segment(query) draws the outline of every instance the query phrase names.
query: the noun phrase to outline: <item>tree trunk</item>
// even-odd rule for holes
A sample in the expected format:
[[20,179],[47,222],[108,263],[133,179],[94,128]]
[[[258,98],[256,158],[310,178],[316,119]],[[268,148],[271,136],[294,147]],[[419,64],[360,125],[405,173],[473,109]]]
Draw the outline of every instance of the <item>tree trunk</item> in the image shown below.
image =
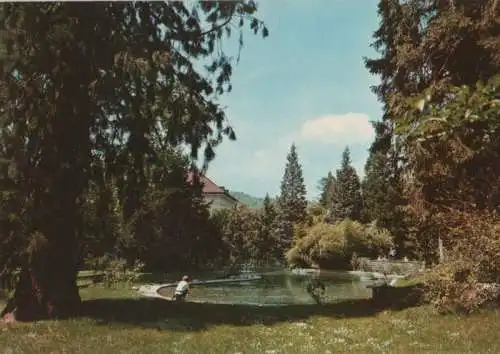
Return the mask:
[[[77,312],[80,302],[76,280],[80,246],[78,234],[82,226],[81,204],[84,197],[90,175],[92,155],[90,133],[93,126],[97,129],[96,116],[97,111],[94,94],[89,94],[90,83],[97,81],[95,59],[95,37],[89,29],[92,25],[91,8],[83,11],[81,7],[66,7],[61,10],[76,21],[69,21],[63,30],[57,29],[51,15],[42,19],[47,22],[47,33],[55,34],[50,47],[43,45],[33,53],[28,66],[41,80],[33,80],[35,89],[26,90],[31,95],[20,101],[31,103],[23,105],[27,128],[19,129],[28,143],[25,153],[30,164],[18,166],[23,182],[23,192],[28,201],[26,209],[29,243],[23,260],[20,278],[13,297],[3,313],[14,312],[17,320],[32,320],[48,318],[59,318],[73,315]],[[63,33],[72,34],[64,38]]]
[[[25,321],[38,320],[50,318],[65,318],[77,314],[80,303],[80,298],[76,281],[76,272],[67,271],[51,272],[45,269],[37,272],[36,267],[32,266],[22,271],[21,276],[13,297],[9,302],[3,312],[2,316],[9,313],[14,313],[16,320]],[[53,265],[59,264],[59,269],[68,269],[69,265],[57,260]]]
[[[79,256],[78,232],[81,227],[81,219],[79,211],[79,197],[82,193],[83,179],[84,175],[74,162],[74,169],[63,168],[65,161],[54,153],[47,158],[59,158],[47,162],[52,163],[54,167],[45,172],[48,180],[40,187],[34,188],[32,209],[30,210],[32,229],[26,251],[26,257],[22,266],[20,277],[13,296],[4,312],[14,312],[16,319],[24,321],[52,318],[63,318],[76,314],[79,308],[80,300],[76,281]],[[56,162],[61,161],[60,165]]]
[[65,213],[57,208],[61,213],[58,218],[50,216],[43,224],[44,232],[34,232],[27,250],[28,257],[22,268],[19,280],[12,298],[3,312],[2,316],[7,313],[13,312],[17,320],[26,321],[53,318],[62,318],[75,315],[79,309],[80,299],[77,282],[78,246],[76,235],[76,226],[70,212]]

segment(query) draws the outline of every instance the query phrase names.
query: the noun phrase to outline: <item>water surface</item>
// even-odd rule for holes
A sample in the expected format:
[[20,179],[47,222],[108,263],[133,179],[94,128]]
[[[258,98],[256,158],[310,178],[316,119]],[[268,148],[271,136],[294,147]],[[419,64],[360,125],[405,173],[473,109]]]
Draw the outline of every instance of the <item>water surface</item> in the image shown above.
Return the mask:
[[[323,301],[328,302],[351,299],[361,299],[371,297],[371,290],[359,281],[358,277],[350,275],[346,272],[330,272],[317,275],[298,275],[285,271],[273,271],[275,272],[260,273],[263,279],[246,282],[236,283],[226,283],[192,286],[189,296],[190,299],[217,303],[277,305],[296,304],[314,304],[315,302],[305,289],[312,277],[318,277],[325,285],[326,289]],[[164,288],[159,291],[161,295],[169,297],[173,294],[173,288]],[[210,279],[210,277],[199,277],[200,280]]]

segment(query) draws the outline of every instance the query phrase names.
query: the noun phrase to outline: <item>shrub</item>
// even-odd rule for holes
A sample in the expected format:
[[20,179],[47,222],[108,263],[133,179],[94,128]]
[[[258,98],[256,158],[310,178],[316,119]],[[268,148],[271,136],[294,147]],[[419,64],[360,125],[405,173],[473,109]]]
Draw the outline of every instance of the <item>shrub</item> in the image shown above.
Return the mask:
[[97,258],[90,262],[91,268],[102,273],[102,281],[106,287],[115,287],[121,284],[129,284],[138,281],[144,268],[144,264],[136,260],[130,267],[124,259],[120,259],[105,255],[105,256]]
[[440,216],[443,224],[447,231],[447,242],[448,248],[447,261],[435,267],[424,276],[424,281],[427,298],[442,312],[460,312],[471,313],[488,304],[496,303],[499,294],[498,283],[500,279],[500,230],[497,216],[492,214],[458,211],[454,210]]
[[366,244],[367,256],[376,257],[381,253],[386,254],[390,248],[394,246],[393,238],[389,230],[383,228],[377,227],[376,222],[372,222],[364,228],[364,235],[366,240]]
[[[294,245],[287,254],[287,261],[291,264],[304,266],[316,263],[322,267],[341,268],[347,267],[352,260],[353,255],[356,254],[356,257],[371,256],[389,248],[392,244],[392,238],[387,230],[377,228],[375,224],[366,226],[358,222],[348,219],[336,224],[330,224],[321,222],[308,227],[303,225],[297,231]],[[354,265],[355,268],[360,265]]]
[[344,251],[344,255],[351,255],[355,252],[362,254],[368,249],[368,245],[367,240],[364,233],[364,227],[361,223],[347,219],[346,219],[335,225],[338,235],[337,237],[343,240]]
[[338,267],[344,268],[348,261],[346,252],[348,248],[348,240],[343,232],[343,230],[336,225],[324,224],[319,224],[315,227],[323,232],[318,234],[319,240],[318,244],[319,248],[319,253],[316,262],[322,266],[335,268]]
[[318,243],[321,237],[321,233],[317,233],[313,228],[309,229],[304,229],[305,235],[301,238],[296,241],[295,246],[290,249],[286,254],[286,259],[289,264],[296,266],[304,267],[312,264],[312,263],[317,261],[319,254],[319,247]]

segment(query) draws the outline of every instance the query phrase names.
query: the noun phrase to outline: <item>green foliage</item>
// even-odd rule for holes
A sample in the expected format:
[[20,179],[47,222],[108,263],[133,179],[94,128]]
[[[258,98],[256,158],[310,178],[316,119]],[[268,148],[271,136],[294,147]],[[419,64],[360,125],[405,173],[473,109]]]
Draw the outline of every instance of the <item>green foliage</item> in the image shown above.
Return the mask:
[[448,249],[445,262],[435,267],[423,278],[429,299],[442,311],[458,311],[472,312],[498,299],[500,292],[497,285],[500,280],[500,222],[496,214],[487,214],[470,211],[463,212],[458,210],[453,210],[441,216],[441,223],[444,227],[443,231],[449,235]]
[[395,169],[389,156],[390,152],[378,151],[371,152],[365,166],[365,176],[362,183],[363,203],[362,219],[365,223],[376,222],[379,226],[389,229],[393,235],[396,246],[400,253],[410,254],[414,245],[410,241],[408,237],[408,232],[405,222],[405,217],[402,208],[404,205],[402,182],[398,170]]
[[260,245],[258,249],[260,250],[259,254],[257,258],[264,261],[277,260],[281,258],[281,251],[279,247],[278,220],[278,208],[275,202],[271,200],[267,193],[263,202],[263,206],[259,212],[260,227],[259,236],[259,241]]
[[[201,189],[195,180],[187,181],[187,172],[190,168],[189,161],[178,150],[170,149],[158,155],[154,164],[149,167],[145,174],[148,181],[141,195],[133,198],[128,194],[122,177],[117,183],[100,179],[100,184],[94,183],[90,185],[85,209],[86,213],[82,254],[83,259],[99,257],[109,253],[127,260],[130,265],[139,258],[144,264],[146,269],[150,271],[184,270],[209,266],[215,260],[221,258],[220,251],[222,243],[216,228],[210,220],[208,208],[201,196]],[[127,206],[135,208],[126,219]]]
[[237,266],[244,263],[253,263],[268,262],[274,260],[279,256],[277,248],[277,243],[275,231],[276,213],[274,206],[270,203],[269,198],[265,198],[265,207],[261,210],[255,210],[241,205],[229,210],[225,209],[216,211],[212,214],[212,221],[216,226],[223,244],[224,265],[229,266]]
[[[149,265],[163,266],[177,262],[201,264],[206,255],[202,254],[211,240],[198,230],[185,231],[180,223],[195,225],[207,217],[186,186],[162,177],[156,178],[154,168],[163,169],[168,147],[189,146],[191,159],[197,159],[199,150],[203,148],[204,168],[215,155],[214,149],[225,138],[234,139],[235,135],[218,100],[221,94],[230,90],[233,60],[219,48],[234,32],[238,32],[241,48],[244,25],[265,37],[268,31],[260,20],[254,17],[257,8],[254,1],[231,2],[97,3],[84,5],[73,3],[3,4],[0,12],[2,44],[0,55],[0,188],[2,255],[0,259],[3,279],[19,266],[28,271],[16,294],[17,304],[28,317],[62,315],[75,309],[80,301],[75,283],[77,266],[83,256],[101,254],[119,241],[132,244],[127,247],[148,259]],[[34,234],[46,243],[30,256],[25,252]],[[173,250],[169,255],[160,255],[160,249],[150,252],[152,247]],[[39,289],[41,296],[22,295],[35,293],[30,287]],[[158,179],[168,187],[156,190]],[[189,252],[194,249],[202,252],[194,255]],[[127,259],[136,259],[128,252]]]
[[102,274],[102,283],[107,287],[115,287],[118,285],[129,285],[137,281],[144,269],[144,264],[137,260],[129,267],[127,260],[117,258],[108,254],[104,255],[104,256],[90,260],[87,263],[90,269]]
[[336,173],[336,177],[334,187],[332,188],[333,192],[331,198],[330,213],[328,217],[329,221],[338,221],[348,218],[352,220],[360,220],[362,205],[362,198],[360,181],[355,169],[351,166],[350,153],[349,149],[347,146],[342,155],[342,159],[341,168]]
[[334,194],[334,190],[336,182],[334,175],[329,171],[327,177],[324,177],[320,180],[319,185],[320,195],[319,202],[323,207],[328,208],[332,205],[333,201]]
[[393,243],[390,231],[387,229],[380,227],[378,227],[376,223],[372,222],[364,228],[365,237],[370,251],[370,256],[376,256],[380,254],[388,251],[391,246],[393,246]]
[[347,219],[337,224],[330,224],[321,222],[305,228],[301,229],[300,236],[287,254],[287,261],[291,264],[303,266],[315,263],[322,267],[331,268],[343,268],[347,267],[353,256],[367,256],[372,257],[388,250],[393,244],[392,238],[389,232],[385,229],[377,228],[374,224],[364,225],[358,222]]
[[329,227],[332,225],[321,225],[319,226],[315,225],[315,230],[304,229],[300,229],[302,232],[298,234],[302,236],[295,241],[294,246],[287,251],[286,255],[286,259],[289,264],[294,266],[305,267],[309,266],[316,262],[319,258],[319,249],[318,245],[322,234],[320,227]]
[[482,211],[486,214],[500,210],[500,191],[498,187],[500,180],[500,168],[497,163],[500,149],[500,139],[498,95],[499,89],[498,79],[493,78],[486,85],[478,84],[475,88],[465,87],[449,87],[452,94],[443,104],[424,103],[422,112],[413,112],[407,116],[422,120],[415,129],[401,131],[406,134],[408,144],[414,148],[409,155],[409,165],[414,171],[414,179],[406,189],[415,202],[406,208],[407,213],[414,219],[419,221],[415,228],[415,236],[420,252],[434,262],[437,258],[437,246],[439,237],[447,244],[453,240],[449,233],[443,232],[442,220],[447,218],[438,215],[446,215],[452,210],[470,210],[475,213]]
[[83,239],[80,253],[83,260],[103,256],[107,253],[113,251],[116,253],[120,252],[119,244],[124,242],[126,235],[126,227],[123,215],[123,207],[118,194],[118,189],[115,181],[111,178],[105,180],[103,175],[97,182],[90,182],[87,192],[87,197],[82,205],[83,213],[82,233]]
[[[417,0],[405,2],[391,1],[379,1],[380,26],[374,34],[374,46],[381,57],[366,60],[366,65],[370,72],[380,76],[381,82],[374,90],[384,104],[383,124],[392,133],[390,146],[396,159],[394,163],[402,168],[400,176],[404,182],[404,198],[409,201],[405,217],[422,257],[435,262],[440,225],[434,222],[432,216],[448,207],[471,203],[486,209],[496,208],[494,200],[498,200],[497,177],[500,172],[496,169],[498,157],[493,151],[498,151],[497,124],[494,101],[494,84],[477,86],[477,82],[489,80],[500,71],[500,48],[497,39],[497,1],[482,1],[480,6],[473,2],[464,2],[457,6],[452,2],[437,2],[426,4]],[[477,54],[470,57],[471,49]]]
[[306,190],[301,167],[295,145],[293,143],[287,156],[287,161],[281,185],[281,192],[278,201],[279,205],[278,226],[280,238],[279,242],[282,250],[287,250],[290,246],[292,241],[294,224],[303,222],[306,217],[307,200],[306,199]]
[[222,210],[216,213],[213,217],[222,219],[220,223],[222,227],[222,238],[229,251],[229,265],[235,265],[250,261],[257,254],[256,241],[258,236],[259,222],[257,213],[244,206],[238,206],[231,210]]
[[[438,261],[438,245],[441,240],[449,261],[439,267],[434,280],[429,283],[428,291],[438,306],[471,310],[484,300],[474,283],[483,278],[495,279],[494,272],[484,270],[485,264],[495,270],[496,262],[488,250],[495,249],[498,236],[491,233],[491,225],[498,223],[500,172],[498,161],[500,148],[498,89],[498,81],[495,77],[500,71],[500,43],[498,39],[498,1],[488,0],[477,2],[455,2],[389,1],[381,0],[379,4],[380,26],[374,34],[374,46],[381,57],[365,61],[370,72],[380,76],[381,84],[374,88],[384,106],[384,125],[391,128],[394,161],[401,169],[399,176],[404,184],[402,189],[407,203],[404,209],[405,222],[420,256],[430,263]],[[482,219],[491,220],[489,231],[482,223]]]
[[311,203],[308,205],[307,212],[307,216],[305,224],[310,226],[318,223],[323,222],[328,212],[327,208],[326,208],[320,203]]

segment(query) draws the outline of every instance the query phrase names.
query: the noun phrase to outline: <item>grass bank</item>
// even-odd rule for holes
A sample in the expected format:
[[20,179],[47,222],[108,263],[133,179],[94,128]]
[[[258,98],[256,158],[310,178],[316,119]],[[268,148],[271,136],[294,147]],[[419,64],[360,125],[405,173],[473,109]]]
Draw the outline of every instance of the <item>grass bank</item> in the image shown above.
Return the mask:
[[0,324],[0,352],[21,353],[237,353],[370,353],[374,352],[407,353],[431,352],[436,353],[500,353],[500,339],[497,335],[500,329],[500,311],[493,311],[468,317],[435,315],[429,307],[420,307],[405,309],[386,309],[374,306],[370,300],[347,301],[324,306],[312,305],[298,305],[283,307],[261,307],[238,305],[199,304],[193,303],[173,304],[163,300],[141,298],[133,291],[125,287],[111,289],[98,286],[90,286],[80,289],[84,301],[81,315],[75,319],[34,323]]

